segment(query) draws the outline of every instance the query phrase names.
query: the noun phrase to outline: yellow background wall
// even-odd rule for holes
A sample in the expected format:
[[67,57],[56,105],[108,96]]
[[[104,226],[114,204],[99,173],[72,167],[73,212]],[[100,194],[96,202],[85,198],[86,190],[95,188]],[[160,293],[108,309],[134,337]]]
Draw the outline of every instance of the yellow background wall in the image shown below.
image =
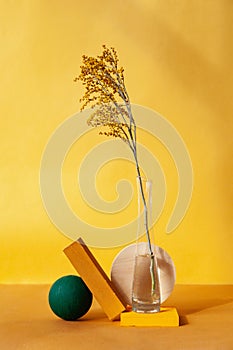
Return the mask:
[[[189,210],[183,221],[172,235],[166,235],[164,231],[169,210],[167,206],[157,225],[157,243],[170,253],[177,267],[177,283],[233,283],[232,264],[232,176],[233,46],[233,2],[229,0],[123,0],[78,1],[74,0],[13,0],[0,2],[0,75],[1,79],[0,112],[1,117],[0,140],[1,147],[0,168],[0,283],[50,283],[62,275],[75,272],[61,250],[71,242],[52,225],[43,208],[39,188],[39,171],[42,152],[51,134],[60,123],[79,110],[78,100],[82,93],[81,86],[73,83],[73,78],[78,74],[82,54],[94,55],[99,54],[103,43],[116,48],[119,54],[121,64],[125,67],[127,88],[133,102],[156,110],[170,121],[183,137],[191,156],[195,178],[193,196]],[[94,249],[94,253],[107,272],[118,249]],[[162,152],[159,159],[166,165],[166,156]]]

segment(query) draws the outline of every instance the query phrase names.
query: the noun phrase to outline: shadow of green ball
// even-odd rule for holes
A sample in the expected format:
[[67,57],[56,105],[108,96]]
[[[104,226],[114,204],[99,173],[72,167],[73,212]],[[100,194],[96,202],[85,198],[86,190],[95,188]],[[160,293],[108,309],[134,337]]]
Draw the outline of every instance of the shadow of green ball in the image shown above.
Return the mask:
[[70,321],[74,321],[78,319],[87,313],[91,306],[93,298],[92,294],[84,282],[80,277],[73,275],[69,275],[60,278],[52,285],[50,289],[48,298],[50,307],[55,314],[59,317],[65,320]]

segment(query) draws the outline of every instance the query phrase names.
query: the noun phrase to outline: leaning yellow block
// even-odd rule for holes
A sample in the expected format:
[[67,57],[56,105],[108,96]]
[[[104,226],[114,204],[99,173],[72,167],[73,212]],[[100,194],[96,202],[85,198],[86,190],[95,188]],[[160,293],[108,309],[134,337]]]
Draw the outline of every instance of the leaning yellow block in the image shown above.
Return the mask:
[[101,305],[106,314],[110,320],[116,320],[120,319],[120,315],[126,308],[125,302],[122,299],[117,290],[95,258],[84,242],[80,237],[76,242],[74,242],[64,249],[64,252],[87,286],[91,291],[100,305]]
[[154,326],[161,327],[175,327],[179,326],[179,316],[175,307],[162,307],[160,312],[156,313],[150,314],[137,313],[132,311],[128,312],[124,312],[121,314],[121,318],[120,325],[123,326],[127,326],[156,327]]

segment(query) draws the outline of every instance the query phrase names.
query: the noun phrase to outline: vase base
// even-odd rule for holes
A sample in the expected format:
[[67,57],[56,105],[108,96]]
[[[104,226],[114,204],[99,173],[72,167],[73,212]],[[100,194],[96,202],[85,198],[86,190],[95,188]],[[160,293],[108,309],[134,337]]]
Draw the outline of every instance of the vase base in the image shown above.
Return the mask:
[[148,303],[150,302],[143,302],[136,299],[134,299],[132,303],[132,311],[139,313],[155,313],[160,312],[160,303],[158,302]]

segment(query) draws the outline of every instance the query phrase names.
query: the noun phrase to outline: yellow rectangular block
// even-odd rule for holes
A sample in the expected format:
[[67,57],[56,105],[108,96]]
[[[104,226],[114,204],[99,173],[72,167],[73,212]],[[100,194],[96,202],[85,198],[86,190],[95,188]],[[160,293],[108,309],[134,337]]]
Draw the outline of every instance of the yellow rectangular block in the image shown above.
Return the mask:
[[121,315],[121,320],[120,324],[121,326],[125,326],[156,327],[175,327],[179,326],[179,316],[175,307],[161,307],[161,311],[157,313],[150,314],[142,313],[137,313],[132,311],[128,312],[123,312]]
[[64,252],[72,264],[95,297],[98,302],[110,320],[120,319],[120,315],[126,308],[119,294],[114,286],[97,261],[84,242],[80,237],[78,240],[70,245],[64,249]]

